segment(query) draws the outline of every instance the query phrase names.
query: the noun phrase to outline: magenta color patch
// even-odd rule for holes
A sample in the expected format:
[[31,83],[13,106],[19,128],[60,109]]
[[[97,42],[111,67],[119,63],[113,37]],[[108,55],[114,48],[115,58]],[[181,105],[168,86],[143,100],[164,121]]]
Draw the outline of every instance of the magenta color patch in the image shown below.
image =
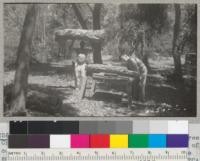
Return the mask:
[[81,134],[82,135],[78,134],[75,134],[71,135],[71,148],[89,148],[90,143],[89,140],[90,142],[89,135]]

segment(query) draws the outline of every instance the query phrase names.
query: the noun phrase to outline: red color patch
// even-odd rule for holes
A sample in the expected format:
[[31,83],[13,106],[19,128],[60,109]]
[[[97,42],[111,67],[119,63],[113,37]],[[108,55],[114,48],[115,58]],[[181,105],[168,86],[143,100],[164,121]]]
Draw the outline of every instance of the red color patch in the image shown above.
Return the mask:
[[109,148],[110,142],[110,136],[107,134],[97,134],[93,135],[90,135],[90,147],[93,148]]

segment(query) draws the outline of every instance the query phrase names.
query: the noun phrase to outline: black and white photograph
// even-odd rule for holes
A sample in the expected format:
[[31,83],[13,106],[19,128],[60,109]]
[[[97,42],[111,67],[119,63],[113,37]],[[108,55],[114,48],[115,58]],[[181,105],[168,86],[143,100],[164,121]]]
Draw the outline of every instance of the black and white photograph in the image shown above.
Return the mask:
[[4,48],[3,101],[3,109],[5,117],[15,117],[19,116],[24,117],[196,117],[197,113],[197,4],[193,3],[159,3],[116,3],[3,3],[3,36]]

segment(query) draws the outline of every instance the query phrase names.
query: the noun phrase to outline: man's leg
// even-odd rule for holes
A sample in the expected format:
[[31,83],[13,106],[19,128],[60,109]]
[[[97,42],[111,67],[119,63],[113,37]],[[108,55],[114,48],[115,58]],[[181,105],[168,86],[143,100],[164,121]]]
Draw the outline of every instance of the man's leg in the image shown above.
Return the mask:
[[81,94],[80,98],[82,99],[84,97],[86,89],[87,82],[86,69],[85,65],[84,64],[81,68],[81,87],[80,96]]
[[76,82],[75,82],[77,87],[76,88],[80,89],[81,85],[81,72],[79,66],[76,66],[75,72],[76,78]]
[[145,102],[145,92],[146,88],[145,90],[146,86],[146,78],[147,76],[146,75],[142,75],[140,82],[140,100],[143,102]]
[[133,83],[133,89],[134,89],[133,93],[133,97],[137,102],[139,100],[140,90],[140,84],[139,86],[140,81],[139,78],[136,78]]
[[74,76],[74,79],[75,89],[78,87],[77,82],[78,72],[75,65],[75,62],[73,62],[72,66],[73,64],[73,70],[74,74],[73,72]]
[[80,90],[81,89],[82,79],[81,75],[81,71],[79,69],[78,74],[78,89]]
[[141,101],[144,102],[145,102],[145,85],[142,85],[141,88]]
[[133,80],[131,79],[129,79],[127,83],[127,88],[128,102],[128,108],[131,108],[132,104],[133,94],[134,87],[133,89]]
[[76,90],[79,86],[79,73],[77,67],[75,69],[75,82]]

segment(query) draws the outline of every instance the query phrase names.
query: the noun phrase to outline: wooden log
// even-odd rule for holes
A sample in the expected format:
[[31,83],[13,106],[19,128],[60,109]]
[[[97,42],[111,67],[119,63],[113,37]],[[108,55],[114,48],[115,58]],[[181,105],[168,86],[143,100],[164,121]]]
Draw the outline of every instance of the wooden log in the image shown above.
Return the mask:
[[135,77],[139,76],[140,75],[136,72],[128,70],[126,67],[116,66],[107,65],[99,64],[89,64],[87,67],[87,72],[90,76],[91,75],[94,73],[101,73],[99,72],[111,73],[118,74],[122,76]]
[[95,41],[102,41],[104,38],[105,33],[104,30],[92,30],[76,29],[63,29],[61,30],[56,30],[55,33],[55,40],[57,41],[61,40],[74,39],[84,40]]
[[[87,71],[88,75],[92,75],[94,73],[98,73],[102,72],[107,73],[112,73],[117,74],[121,76],[134,77],[139,77],[139,73],[138,73],[134,71],[129,70],[125,67],[120,66],[116,66],[100,64],[91,64],[87,65]],[[159,75],[152,74],[148,74],[147,77],[147,83],[161,83],[165,81],[165,78],[163,76]]]

